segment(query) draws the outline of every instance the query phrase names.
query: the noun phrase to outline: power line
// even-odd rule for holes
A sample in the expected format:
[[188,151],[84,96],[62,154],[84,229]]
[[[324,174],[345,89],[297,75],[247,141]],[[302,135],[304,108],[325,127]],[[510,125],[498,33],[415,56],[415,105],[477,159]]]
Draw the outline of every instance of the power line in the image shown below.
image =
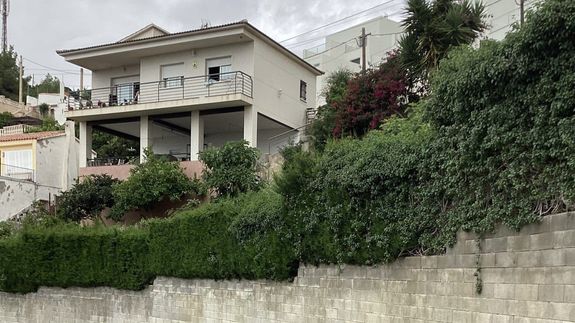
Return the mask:
[[306,59],[312,58],[318,56],[327,52],[334,49],[346,44],[353,40],[356,40],[356,37],[353,38],[348,40],[344,42],[340,43],[339,44],[329,48],[323,51],[312,55],[305,58]]
[[318,27],[300,34],[291,37],[284,40],[280,41],[280,43],[283,43],[288,41],[299,37],[310,33],[316,31],[320,30],[325,28],[336,24],[364,13],[368,12],[377,8],[393,2],[397,0],[388,0],[388,1],[362,11],[356,13],[352,15],[345,17],[324,25]]
[[66,73],[65,70],[58,69],[47,66],[36,62],[26,58],[24,58],[24,60],[42,67],[46,68],[50,70],[57,71],[62,73]]

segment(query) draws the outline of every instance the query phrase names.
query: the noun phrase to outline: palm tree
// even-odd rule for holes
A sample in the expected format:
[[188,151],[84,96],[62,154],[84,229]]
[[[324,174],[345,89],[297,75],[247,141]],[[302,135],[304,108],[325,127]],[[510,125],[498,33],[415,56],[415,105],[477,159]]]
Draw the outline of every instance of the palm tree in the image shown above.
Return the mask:
[[405,12],[406,18],[402,21],[406,33],[400,40],[399,44],[400,52],[400,58],[404,67],[413,78],[425,82],[429,72],[438,66],[440,60],[446,56],[449,50],[460,45],[471,44],[486,29],[485,16],[485,7],[480,1],[466,0],[408,0]]

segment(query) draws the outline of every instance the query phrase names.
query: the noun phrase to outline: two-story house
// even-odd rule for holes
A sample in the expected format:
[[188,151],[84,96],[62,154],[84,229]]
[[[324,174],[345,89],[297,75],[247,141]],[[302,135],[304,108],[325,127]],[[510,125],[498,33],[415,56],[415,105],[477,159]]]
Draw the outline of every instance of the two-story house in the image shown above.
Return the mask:
[[[315,107],[315,78],[323,73],[245,21],[171,34],[152,24],[117,42],[56,52],[67,61],[92,71],[91,101],[79,108],[64,112],[67,118],[80,124],[80,167],[89,168],[93,165],[88,158],[91,147],[92,130],[96,129],[139,141],[142,160],[145,147],[151,147],[155,154],[169,155],[182,161],[197,160],[199,151],[211,146],[219,146],[228,141],[244,139],[264,153],[274,153],[277,138],[285,134],[292,135],[306,124],[306,109]],[[81,170],[81,174],[90,173]]]

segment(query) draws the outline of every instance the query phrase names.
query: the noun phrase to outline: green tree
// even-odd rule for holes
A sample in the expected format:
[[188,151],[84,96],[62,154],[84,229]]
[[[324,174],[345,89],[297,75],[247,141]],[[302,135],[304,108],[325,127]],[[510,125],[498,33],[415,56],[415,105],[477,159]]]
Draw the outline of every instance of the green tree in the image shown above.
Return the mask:
[[40,114],[44,117],[48,114],[50,108],[48,104],[47,103],[43,103],[38,106]]
[[260,188],[260,178],[258,174],[258,163],[259,151],[255,148],[250,147],[246,141],[239,141],[237,142],[227,142],[223,147],[208,149],[200,153],[199,158],[205,166],[202,176],[207,186],[212,189],[220,196],[236,196],[241,193]]
[[150,149],[146,149],[146,162],[138,165],[130,171],[130,177],[126,180],[114,186],[113,192],[114,204],[109,217],[115,220],[121,220],[125,213],[133,209],[149,209],[162,200],[167,198],[173,201],[183,198],[189,194],[193,194],[198,195],[202,193],[202,188],[197,180],[191,181],[183,171],[178,162],[171,162],[154,155]]
[[452,48],[465,44],[470,44],[486,29],[485,16],[485,6],[479,1],[465,0],[461,1],[451,0],[407,0],[406,17],[403,21],[406,33],[399,42],[401,63],[414,80],[427,80],[429,72],[438,66],[440,60],[445,57]]
[[37,97],[39,93],[59,93],[60,89],[60,80],[56,77],[48,73],[42,81],[42,82],[38,84],[31,87],[28,92],[28,95],[32,96]]
[[42,119],[42,125],[38,127],[34,127],[27,130],[27,132],[32,133],[32,132],[53,131],[60,131],[65,129],[65,127],[64,126],[59,124],[54,118],[50,117],[46,117]]
[[14,117],[10,112],[4,112],[0,113],[0,128],[10,124],[10,121],[12,121]]
[[99,158],[114,157],[130,157],[139,155],[139,142],[123,138],[106,133],[101,131],[95,130],[93,133],[93,141],[92,146],[96,153]]
[[[0,95],[3,95],[12,100],[18,101],[19,97],[19,67],[17,61],[17,54],[11,46],[6,52],[0,53]],[[28,77],[23,80],[23,89],[26,89],[28,86]]]
[[312,148],[322,152],[329,139],[333,137],[333,133],[336,123],[336,110],[335,105],[342,101],[346,94],[347,90],[347,85],[349,81],[353,76],[352,72],[343,68],[328,75],[325,86],[322,93],[326,100],[326,104],[319,107],[315,119],[307,130]]
[[120,181],[108,175],[92,175],[84,178],[81,182],[76,183],[71,189],[62,193],[58,198],[58,215],[63,218],[74,221],[79,221],[85,218],[96,216],[106,207],[111,207],[113,204],[113,196],[112,194],[113,186]]

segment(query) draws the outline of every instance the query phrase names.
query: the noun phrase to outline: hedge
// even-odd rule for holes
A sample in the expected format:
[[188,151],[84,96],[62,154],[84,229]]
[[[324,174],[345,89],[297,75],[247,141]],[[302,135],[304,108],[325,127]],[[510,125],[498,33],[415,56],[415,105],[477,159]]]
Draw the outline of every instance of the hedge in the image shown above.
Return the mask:
[[[74,224],[66,224],[49,227],[35,227],[26,229],[15,235],[0,240],[0,291],[25,293],[36,291],[39,286],[80,287],[108,286],[122,289],[137,290],[144,288],[158,275],[186,278],[201,278],[224,279],[236,278],[255,279],[287,279],[294,276],[297,271],[297,262],[279,233],[272,229],[263,234],[240,240],[231,226],[235,217],[240,216],[244,205],[251,205],[250,201],[261,199],[261,195],[275,194],[265,190],[243,196],[235,200],[227,199],[182,213],[170,219],[148,221],[137,227],[80,227]],[[280,209],[281,200],[273,205],[267,205],[268,209]]]
[[40,286],[56,286],[60,287],[79,286],[83,287],[102,286],[109,286],[125,289],[142,289],[152,278],[147,262],[148,246],[148,232],[142,229],[134,228],[119,229],[91,228],[84,228],[73,225],[62,225],[53,227],[29,229],[20,234],[0,241],[0,290],[11,292],[33,292]]

